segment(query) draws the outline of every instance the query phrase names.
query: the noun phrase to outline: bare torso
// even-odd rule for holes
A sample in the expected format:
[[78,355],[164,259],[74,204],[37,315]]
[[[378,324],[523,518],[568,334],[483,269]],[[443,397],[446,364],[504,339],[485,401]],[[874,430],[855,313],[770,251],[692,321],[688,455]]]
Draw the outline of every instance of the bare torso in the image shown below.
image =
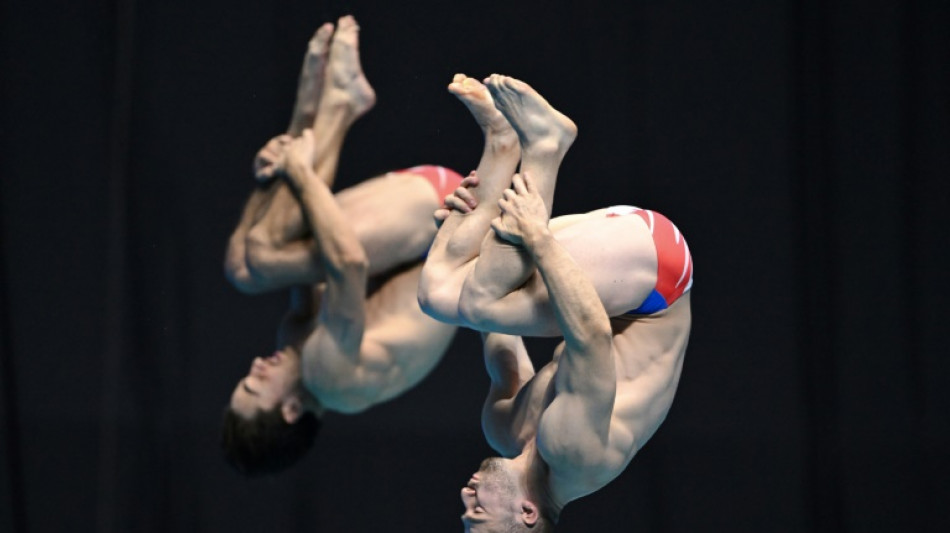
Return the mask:
[[[691,324],[690,295],[688,291],[666,310],[649,316],[610,319],[613,332],[612,350],[617,376],[617,388],[611,416],[608,442],[582,475],[561,476],[571,482],[560,481],[552,468],[549,491],[560,506],[599,489],[621,474],[634,456],[653,435],[665,418],[672,404],[682,368]],[[510,408],[496,411],[495,416],[484,418],[483,422],[496,427],[486,427],[486,434],[510,435],[511,439],[494,439],[491,443],[503,456],[512,457],[544,448],[544,442],[535,442],[545,411],[557,395],[555,380],[559,359],[564,348],[563,343],[557,347],[551,361],[540,369],[520,390]],[[576,431],[571,427],[563,427],[555,431]]]
[[[317,352],[312,357],[327,359],[314,362],[319,369],[311,379],[306,380],[307,387],[325,408],[344,413],[355,413],[398,396],[419,383],[437,364],[454,336],[457,327],[438,322],[424,314],[419,307],[416,296],[421,264],[416,263],[390,273],[381,279],[371,281],[377,287],[365,300],[365,329],[358,358],[354,360],[337,353]],[[316,303],[303,329],[309,328],[309,333],[294,336],[292,346],[300,353],[304,353],[303,346],[306,339],[315,335],[314,329],[319,327],[319,303]]]

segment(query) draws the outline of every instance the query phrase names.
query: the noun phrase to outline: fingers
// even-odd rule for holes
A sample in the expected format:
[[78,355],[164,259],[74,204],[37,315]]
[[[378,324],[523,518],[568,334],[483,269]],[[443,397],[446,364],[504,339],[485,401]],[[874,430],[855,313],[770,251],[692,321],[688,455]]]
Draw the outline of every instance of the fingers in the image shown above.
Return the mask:
[[521,176],[525,189],[528,193],[535,194],[537,191],[536,185],[533,179],[534,178],[525,171]]
[[468,204],[461,198],[460,198],[455,194],[447,195],[444,201],[444,205],[449,209],[463,213],[469,213],[473,211],[473,207]]
[[495,218],[490,222],[491,227],[495,234],[501,238],[506,234],[502,220],[500,216]]
[[254,176],[258,181],[263,182],[267,182],[274,178],[275,169],[272,167],[267,167],[260,169],[256,170]]
[[451,212],[447,209],[441,208],[435,211],[433,215],[436,227],[439,228],[449,216]]
[[286,134],[282,134],[273,138],[267,142],[261,151],[273,154],[279,154],[284,147],[294,140],[292,136]]
[[469,175],[462,179],[459,186],[464,188],[475,187],[479,185],[480,181],[474,169]]
[[524,195],[528,194],[528,190],[525,183],[525,179],[522,175],[516,173],[513,177],[512,181],[512,185],[515,192],[519,195]]
[[474,209],[478,204],[477,200],[469,189],[464,187],[460,187],[456,189],[454,195],[456,196],[466,203],[470,208]]

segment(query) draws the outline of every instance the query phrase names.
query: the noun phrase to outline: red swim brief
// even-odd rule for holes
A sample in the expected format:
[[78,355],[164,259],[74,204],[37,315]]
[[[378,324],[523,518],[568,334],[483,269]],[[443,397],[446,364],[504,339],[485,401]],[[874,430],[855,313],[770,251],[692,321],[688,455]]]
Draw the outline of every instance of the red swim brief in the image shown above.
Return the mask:
[[693,281],[693,267],[691,255],[684,237],[678,229],[668,218],[657,212],[630,206],[615,206],[608,209],[607,216],[612,217],[633,214],[641,217],[650,229],[656,250],[658,263],[656,287],[639,307],[626,313],[630,315],[640,315],[651,314],[667,308],[683,294],[691,289]]
[[432,186],[437,196],[437,200],[441,206],[445,197],[455,191],[463,177],[453,170],[446,167],[431,165],[421,165],[395,172],[400,173],[410,173],[419,175],[427,179]]

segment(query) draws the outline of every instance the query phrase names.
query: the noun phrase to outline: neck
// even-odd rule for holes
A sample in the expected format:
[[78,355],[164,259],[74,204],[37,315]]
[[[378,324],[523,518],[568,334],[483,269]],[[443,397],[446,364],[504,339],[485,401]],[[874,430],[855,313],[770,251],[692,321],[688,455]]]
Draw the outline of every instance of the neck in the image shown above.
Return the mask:
[[564,505],[554,500],[549,485],[549,468],[539,453],[534,439],[530,439],[525,446],[520,455],[512,459],[512,465],[520,471],[524,488],[528,497],[543,509],[545,513],[556,522]]
[[[298,395],[305,411],[311,413],[321,419],[324,414],[325,408],[312,392],[308,388],[303,380],[300,381]],[[281,352],[288,358],[300,359],[300,352],[293,345],[287,344],[281,348]],[[299,363],[302,365],[302,361]]]

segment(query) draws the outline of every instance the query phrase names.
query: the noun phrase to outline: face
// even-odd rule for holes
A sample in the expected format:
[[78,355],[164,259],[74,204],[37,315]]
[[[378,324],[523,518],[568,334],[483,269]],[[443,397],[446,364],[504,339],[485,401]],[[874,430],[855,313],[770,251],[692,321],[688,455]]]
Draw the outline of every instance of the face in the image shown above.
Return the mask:
[[520,491],[517,480],[517,474],[509,467],[510,459],[490,458],[482,462],[479,471],[475,473],[460,493],[465,510],[462,519],[466,533],[476,533],[503,530],[503,525],[517,519],[519,511],[517,503]]
[[232,395],[230,403],[231,408],[242,417],[251,418],[259,410],[270,410],[282,404],[287,399],[295,394],[300,380],[300,368],[299,359],[296,355],[283,351],[277,351],[266,357],[258,357],[253,360],[249,373],[239,381]]

